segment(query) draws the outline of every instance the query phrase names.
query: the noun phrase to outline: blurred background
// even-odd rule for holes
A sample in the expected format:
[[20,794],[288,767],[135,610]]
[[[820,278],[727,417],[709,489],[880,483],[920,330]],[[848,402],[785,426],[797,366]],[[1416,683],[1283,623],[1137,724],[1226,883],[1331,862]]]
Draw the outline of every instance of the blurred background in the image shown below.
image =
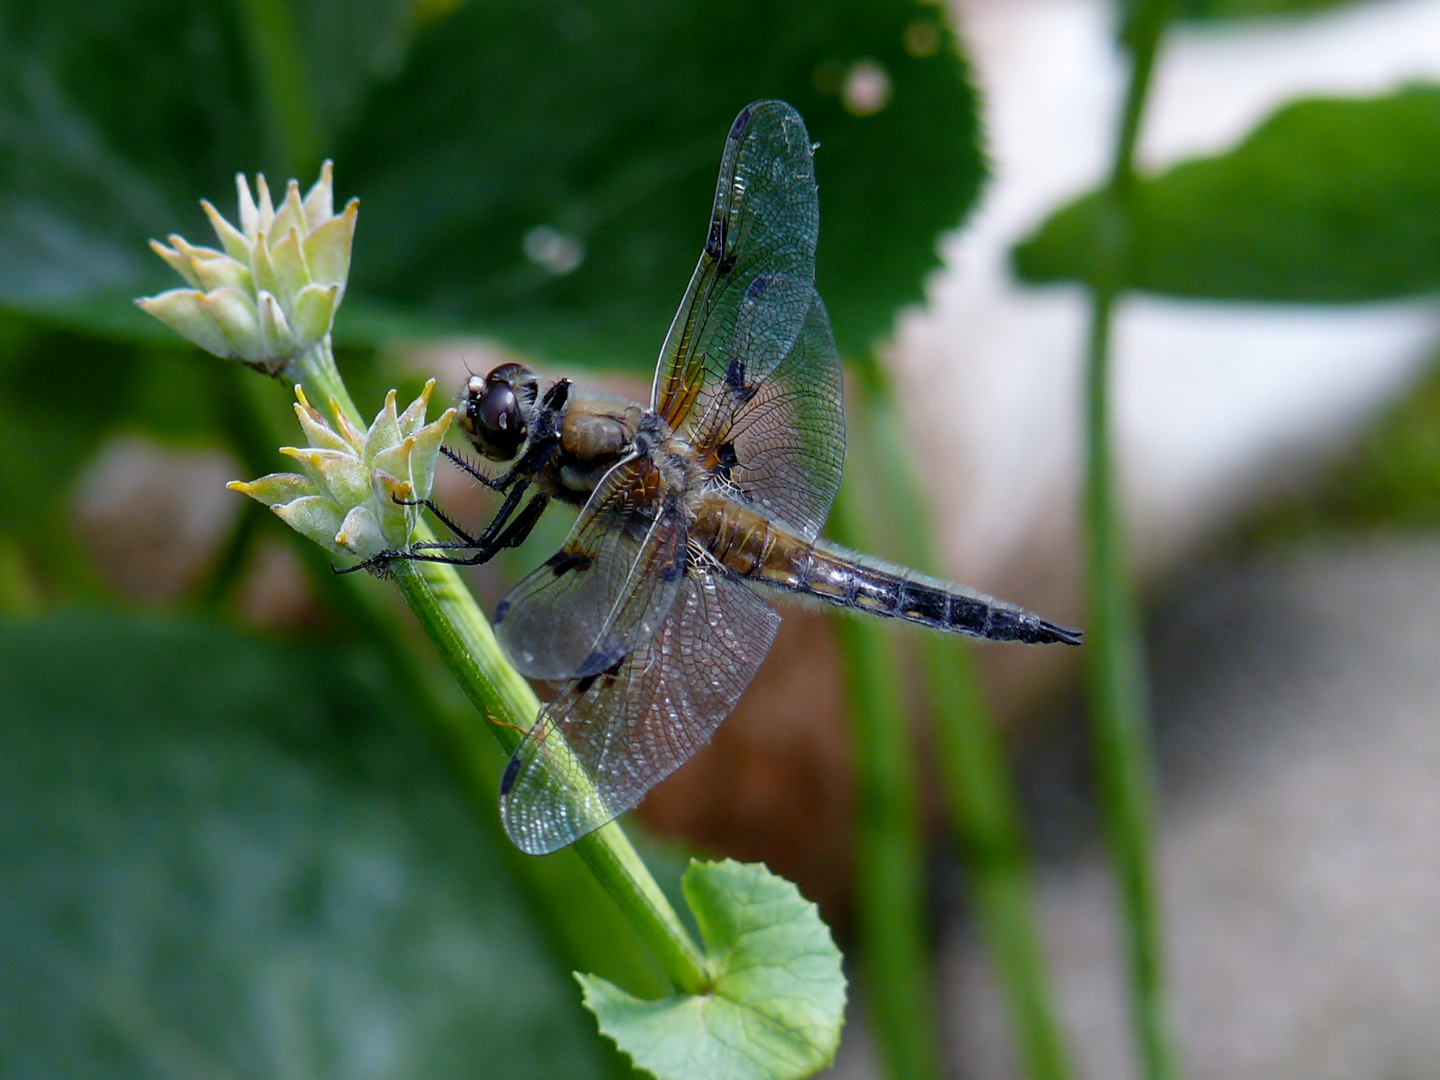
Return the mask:
[[[173,232],[207,243],[201,196],[231,215],[236,171],[309,181],[333,157],[337,199],[362,199],[348,295],[334,330],[340,368],[363,411],[437,377],[441,396],[508,357],[645,398],[655,355],[700,249],[724,131],[746,101],[781,96],[801,110],[816,142],[822,225],[817,277],[852,377],[845,536],[1075,625],[1086,625],[1079,517],[1088,285],[1095,281],[1096,215],[1125,88],[1124,5],[1103,0],[870,0],[586,5],[436,0],[125,0],[105,5],[16,2],[0,10],[0,926],[0,1071],[12,1076],[622,1076],[628,1069],[581,1009],[570,969],[598,970],[638,992],[661,988],[574,859],[524,860],[497,831],[494,789],[465,786],[436,715],[469,715],[384,583],[334,578],[325,557],[223,484],[277,470],[296,436],[286,387],[202,354],[135,310],[130,299],[177,284],[144,242]],[[1440,735],[1440,539],[1440,0],[1187,0],[1165,36],[1138,146],[1137,236],[1114,331],[1114,436],[1134,574],[1142,585],[1159,787],[1156,864],[1177,1044],[1190,1077],[1427,1078],[1440,1063]],[[938,740],[947,700],[919,676],[920,635],[885,631],[905,767],[890,776],[913,807],[886,833],[871,766],[885,748],[865,722],[857,642],[827,616],[789,607],[775,651],[713,745],[651,795],[632,824],[666,884],[692,852],[765,861],[819,903],[852,963],[852,1011],[834,1076],[1133,1076],[1114,893],[1101,851],[1075,652],[989,645],[953,654],[1009,752],[1064,1067],[1045,1073],[1007,1015],[1005,961],[990,940]],[[918,868],[912,977],[934,1012],[933,1031],[895,1031],[896,981],[875,963],[874,845],[892,844]],[[524,548],[469,576],[486,609],[569,528],[560,512]],[[450,469],[435,496],[463,522],[483,521],[491,504]],[[931,1060],[895,1049],[909,1037],[936,1043]],[[898,488],[920,492],[918,509],[884,502]]]

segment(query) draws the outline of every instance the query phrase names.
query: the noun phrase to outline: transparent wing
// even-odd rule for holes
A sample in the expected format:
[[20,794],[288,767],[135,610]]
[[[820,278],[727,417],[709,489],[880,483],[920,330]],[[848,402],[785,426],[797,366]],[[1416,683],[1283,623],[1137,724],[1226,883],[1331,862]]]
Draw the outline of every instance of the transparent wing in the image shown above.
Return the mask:
[[815,540],[825,521],[840,485],[845,453],[845,424],[841,367],[823,303],[811,288],[806,319],[787,353],[756,382],[743,388],[731,407],[712,409],[698,417],[691,438],[701,450],[713,481],[766,514],[783,522],[806,540]]
[[783,102],[762,100],[741,111],[727,136],[706,244],[663,347],[652,392],[652,406],[675,429],[683,428],[690,417],[734,404],[722,389],[755,384],[786,355],[804,325],[811,303],[818,224],[818,202],[810,138],[799,113]]
[[520,673],[532,678],[555,681],[591,676],[613,665],[633,647],[655,633],[675,599],[685,572],[687,532],[678,509],[678,493],[670,492],[649,458],[636,458],[618,463],[600,482],[560,550],[511,589],[497,606],[493,620],[498,641]]
[[519,848],[534,855],[562,848],[637,805],[647,792],[705,745],[741,696],[773,642],[781,617],[742,583],[711,571],[699,561],[691,563],[672,608],[656,633],[606,671],[567,683],[548,706],[508,763],[501,785],[500,811],[507,833]]

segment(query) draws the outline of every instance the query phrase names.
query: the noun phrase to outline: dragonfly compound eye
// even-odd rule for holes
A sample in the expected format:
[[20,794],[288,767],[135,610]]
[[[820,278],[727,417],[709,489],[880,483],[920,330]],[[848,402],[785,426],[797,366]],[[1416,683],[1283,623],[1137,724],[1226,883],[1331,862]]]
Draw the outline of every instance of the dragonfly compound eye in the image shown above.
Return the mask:
[[482,389],[470,397],[466,404],[464,427],[478,451],[488,459],[496,461],[509,461],[517,455],[525,439],[526,432],[520,404],[514,389],[507,381],[487,381]]

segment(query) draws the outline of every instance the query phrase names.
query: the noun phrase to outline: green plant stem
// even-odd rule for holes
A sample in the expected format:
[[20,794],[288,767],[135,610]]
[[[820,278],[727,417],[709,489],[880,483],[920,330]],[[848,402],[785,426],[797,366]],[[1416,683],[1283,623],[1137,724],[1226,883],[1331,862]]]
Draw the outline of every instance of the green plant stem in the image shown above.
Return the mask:
[[1159,43],[1170,12],[1170,0],[1142,0],[1133,9],[1125,31],[1133,62],[1110,181],[1105,192],[1101,258],[1093,294],[1086,377],[1086,468],[1084,508],[1089,619],[1085,649],[1090,722],[1103,831],[1117,881],[1121,928],[1126,951],[1133,1026],[1142,1076],[1150,1080],[1167,1080],[1177,1075],[1163,972],[1160,919],[1153,861],[1154,771],[1139,619],[1129,576],[1111,445],[1108,384],[1111,329],[1115,301],[1123,286],[1130,241],[1130,206],[1134,184],[1134,150]]
[[1034,1080],[1068,1080],[1073,1074],[1057,1013],[1033,898],[1033,887],[1016,794],[1003,745],[982,698],[968,644],[928,635],[922,645],[922,656],[934,708],[937,771],[941,778],[948,821],[960,852],[977,921],[1006,998],[1013,1035],[1026,1075]]
[[[541,707],[528,683],[506,662],[490,627],[452,567],[435,563],[398,562],[392,570],[403,597],[473,704],[491,721],[491,729],[507,752],[519,744],[522,727],[527,727]],[[677,989],[696,995],[708,989],[711,977],[704,958],[619,825],[613,823],[576,842],[576,850],[631,923]]]
[[[840,618],[836,624],[845,664],[855,776],[855,901],[859,963],[866,980],[868,1006],[889,1076],[898,1080],[930,1080],[942,1074],[926,918],[925,881],[915,750],[907,716],[908,692],[894,627],[875,620]],[[881,519],[876,479],[865,472],[872,441],[868,403],[863,396],[851,409],[851,462],[829,526],[839,543],[874,551],[876,530],[869,524]]]
[[[1020,806],[1002,741],[989,714],[968,640],[924,632],[911,636],[919,647],[935,734],[935,762],[951,834],[955,837],[975,917],[1007,1000],[1012,1032],[1027,1076],[1035,1080],[1066,1080],[1072,1076],[1045,960],[1034,902]],[[900,561],[932,574],[937,570],[932,544],[933,528],[903,435],[895,402],[880,370],[871,371],[875,457],[886,480],[886,520],[893,524]]]
[[[391,568],[400,592],[450,671],[473,704],[490,721],[489,728],[506,751],[513,750],[541,707],[531,687],[504,658],[489,624],[452,565],[400,561]],[[708,990],[711,977],[704,956],[684,928],[678,916],[618,824],[612,824],[578,841],[574,848],[644,942],[674,987],[691,995]],[[327,339],[298,362],[295,374],[325,401],[334,401],[362,431],[367,424],[354,405],[337,371]],[[416,529],[415,540],[434,539],[423,521]],[[461,767],[482,768],[479,762]]]
[[[1007,1000],[1013,1034],[1027,1076],[1035,1080],[1068,1080],[1072,1075],[1043,953],[1040,927],[1033,903],[1030,866],[1025,846],[1020,807],[1005,749],[988,710],[973,661],[973,646],[963,639],[929,632],[916,635],[933,718],[936,770],[951,831],[963,863],[974,914]],[[886,478],[887,516],[901,540],[899,552],[904,562],[926,572],[936,573],[936,560],[930,540],[933,530],[901,431],[893,396],[883,384],[873,391],[876,457]]]

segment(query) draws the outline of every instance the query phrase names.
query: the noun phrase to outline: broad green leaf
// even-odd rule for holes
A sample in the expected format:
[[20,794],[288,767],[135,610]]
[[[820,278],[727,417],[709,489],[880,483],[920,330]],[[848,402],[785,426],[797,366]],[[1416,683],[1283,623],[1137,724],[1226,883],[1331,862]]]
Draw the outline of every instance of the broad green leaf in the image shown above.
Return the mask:
[[[723,5],[619,0],[593,12],[558,3],[471,3],[415,41],[404,73],[378,89],[340,159],[365,199],[365,223],[354,267],[355,292],[502,334],[559,359],[650,367],[702,247],[725,133],[739,108],[757,97],[784,97],[800,110],[816,142],[821,205],[819,280],[842,351],[853,351],[888,330],[897,306],[921,299],[921,276],[936,264],[935,235],[960,223],[980,179],[972,91],[934,8],[896,0],[743,0]],[[842,84],[860,60],[869,60],[890,84],[889,104],[872,115],[856,115],[843,105]],[[525,237],[540,226],[577,240],[584,257],[569,273],[553,274],[525,255]]]
[[693,862],[681,881],[685,896],[699,929],[715,978],[712,991],[701,996],[677,995],[652,1002],[635,998],[602,979],[579,974],[586,1003],[599,1019],[600,1028],[639,1066],[662,1080],[771,1080],[808,1077],[832,1062],[839,1043],[846,993],[840,954],[813,904],[804,900],[794,885],[770,873],[763,865],[726,862]]
[[[1374,301],[1440,290],[1440,86],[1416,85],[1384,98],[1307,100],[1284,106],[1227,155],[1185,163],[1137,184],[1133,199],[1134,240],[1122,284],[1148,292],[1215,299],[1337,303]],[[1056,212],[1013,253],[1016,269],[1027,281],[1094,280],[1100,197],[1092,193]]]
[[370,656],[357,652],[265,644],[213,627],[190,623],[70,616],[0,627],[0,978],[0,1071],[9,1076],[144,1078],[177,1076],[380,1078],[390,1077],[593,1078],[607,1075],[608,1048],[593,1034],[505,870],[500,851],[459,795]]
[[565,0],[472,0],[405,37],[397,25],[399,0],[367,0],[363,11],[328,0],[116,0],[103,6],[23,0],[0,11],[0,306],[39,311],[95,333],[155,336],[156,328],[128,308],[128,298],[174,284],[144,239],[177,230],[198,244],[208,235],[195,201],[203,195],[233,213],[233,173],[265,169],[273,182],[298,169],[308,184],[314,151],[336,156],[337,195],[363,197],[349,297],[336,334],[365,341],[463,331],[492,334],[554,360],[650,367],[701,247],[724,135],[738,108],[760,96],[786,97],[801,110],[818,142],[822,214],[819,280],[843,351],[854,351],[889,330],[896,308],[922,299],[922,277],[936,264],[935,235],[960,224],[981,181],[974,93],[938,8],[908,0],[736,0],[720,7],[697,0],[576,5]]

